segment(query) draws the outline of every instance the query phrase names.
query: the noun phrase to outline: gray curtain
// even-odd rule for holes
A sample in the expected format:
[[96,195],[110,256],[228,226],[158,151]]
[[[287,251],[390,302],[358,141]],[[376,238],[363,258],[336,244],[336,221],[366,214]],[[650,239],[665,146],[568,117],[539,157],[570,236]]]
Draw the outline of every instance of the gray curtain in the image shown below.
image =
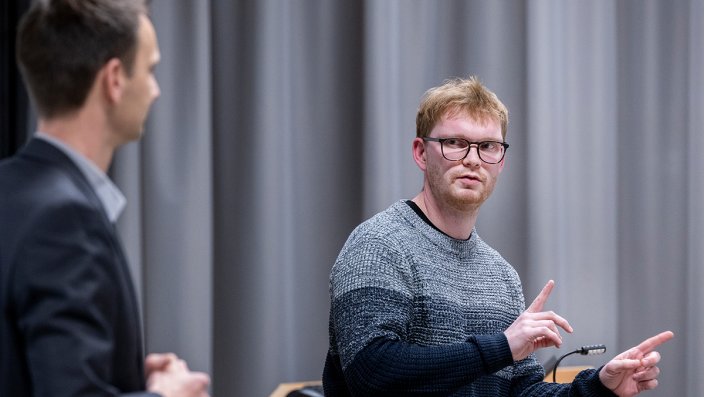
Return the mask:
[[120,225],[143,301],[147,350],[173,351],[187,359],[192,368],[212,373],[214,396],[267,395],[281,382],[320,379],[327,345],[328,272],[341,246],[355,225],[399,199],[412,197],[421,188],[422,176],[410,157],[416,108],[424,91],[450,77],[477,74],[511,109],[507,163],[495,192],[481,212],[477,231],[513,264],[522,277],[528,302],[550,277],[558,283],[548,306],[568,319],[576,330],[560,348],[540,352],[542,361],[586,344],[605,343],[607,356],[570,358],[565,365],[598,365],[649,336],[670,328],[677,337],[659,350],[663,355],[659,395],[703,395],[703,4],[701,0],[501,1],[368,0],[364,1],[290,0],[215,1],[153,0],[152,13],[164,59],[156,72],[163,94],[154,107],[142,141],[122,148],[111,171],[130,201]]

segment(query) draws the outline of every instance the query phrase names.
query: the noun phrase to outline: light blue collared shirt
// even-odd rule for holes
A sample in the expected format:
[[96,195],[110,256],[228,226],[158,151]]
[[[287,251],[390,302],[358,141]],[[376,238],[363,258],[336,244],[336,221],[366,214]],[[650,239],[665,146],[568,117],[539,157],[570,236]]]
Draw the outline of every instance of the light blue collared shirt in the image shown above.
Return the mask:
[[40,131],[35,134],[35,137],[42,139],[56,147],[68,156],[85,176],[101,202],[107,216],[111,223],[115,223],[118,218],[126,206],[126,199],[122,193],[113,182],[109,179],[107,175],[92,162],[84,156],[63,142],[45,133]]

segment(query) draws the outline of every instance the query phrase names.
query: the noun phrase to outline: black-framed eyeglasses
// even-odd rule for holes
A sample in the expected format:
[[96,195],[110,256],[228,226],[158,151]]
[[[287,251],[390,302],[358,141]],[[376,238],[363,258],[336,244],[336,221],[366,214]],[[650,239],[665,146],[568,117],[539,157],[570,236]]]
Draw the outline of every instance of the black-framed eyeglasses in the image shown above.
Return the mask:
[[465,139],[452,137],[448,138],[444,138],[422,137],[424,141],[440,142],[443,157],[450,161],[456,161],[463,160],[469,154],[470,148],[474,145],[477,151],[478,157],[484,162],[490,164],[496,164],[501,162],[509,146],[507,142],[489,141],[471,142]]

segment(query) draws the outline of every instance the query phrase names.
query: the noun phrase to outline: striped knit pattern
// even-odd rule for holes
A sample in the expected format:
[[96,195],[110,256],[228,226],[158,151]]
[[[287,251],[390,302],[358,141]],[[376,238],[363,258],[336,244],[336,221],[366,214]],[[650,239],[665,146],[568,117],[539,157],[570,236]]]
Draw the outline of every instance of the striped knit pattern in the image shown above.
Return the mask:
[[[379,387],[379,395],[443,395],[476,396],[518,395],[526,389],[525,395],[593,395],[590,389],[605,392],[592,370],[582,375],[586,393],[571,393],[570,387],[542,383],[543,369],[533,356],[514,364],[503,331],[524,311],[524,301],[520,280],[515,270],[493,249],[483,242],[474,230],[469,240],[453,239],[435,229],[418,216],[404,201],[399,201],[356,228],[342,249],[332,269],[330,280],[331,307],[330,322],[330,347],[323,378],[327,395],[374,395],[374,388]],[[362,361],[373,357],[381,363],[372,369]],[[415,386],[413,380],[422,378],[431,370],[434,376]],[[393,387],[385,389],[385,376],[395,380]],[[404,370],[414,374],[407,382],[403,376]],[[377,385],[360,385],[367,382],[366,377]],[[392,350],[395,356],[389,363],[388,356]],[[345,385],[337,381],[333,378],[345,379]],[[439,360],[446,369],[438,369]],[[383,348],[387,356],[380,354]]]

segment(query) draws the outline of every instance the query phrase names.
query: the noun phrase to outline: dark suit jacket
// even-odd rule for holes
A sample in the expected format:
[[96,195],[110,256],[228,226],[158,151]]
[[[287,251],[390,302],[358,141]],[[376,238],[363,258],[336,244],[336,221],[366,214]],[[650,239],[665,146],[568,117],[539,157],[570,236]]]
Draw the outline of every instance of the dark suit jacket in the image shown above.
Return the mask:
[[64,153],[45,141],[34,139],[17,155],[0,163],[0,359],[0,397],[46,396],[111,396],[137,392],[145,389],[141,329],[137,302],[125,257],[113,226],[109,221],[97,196],[82,173]]

